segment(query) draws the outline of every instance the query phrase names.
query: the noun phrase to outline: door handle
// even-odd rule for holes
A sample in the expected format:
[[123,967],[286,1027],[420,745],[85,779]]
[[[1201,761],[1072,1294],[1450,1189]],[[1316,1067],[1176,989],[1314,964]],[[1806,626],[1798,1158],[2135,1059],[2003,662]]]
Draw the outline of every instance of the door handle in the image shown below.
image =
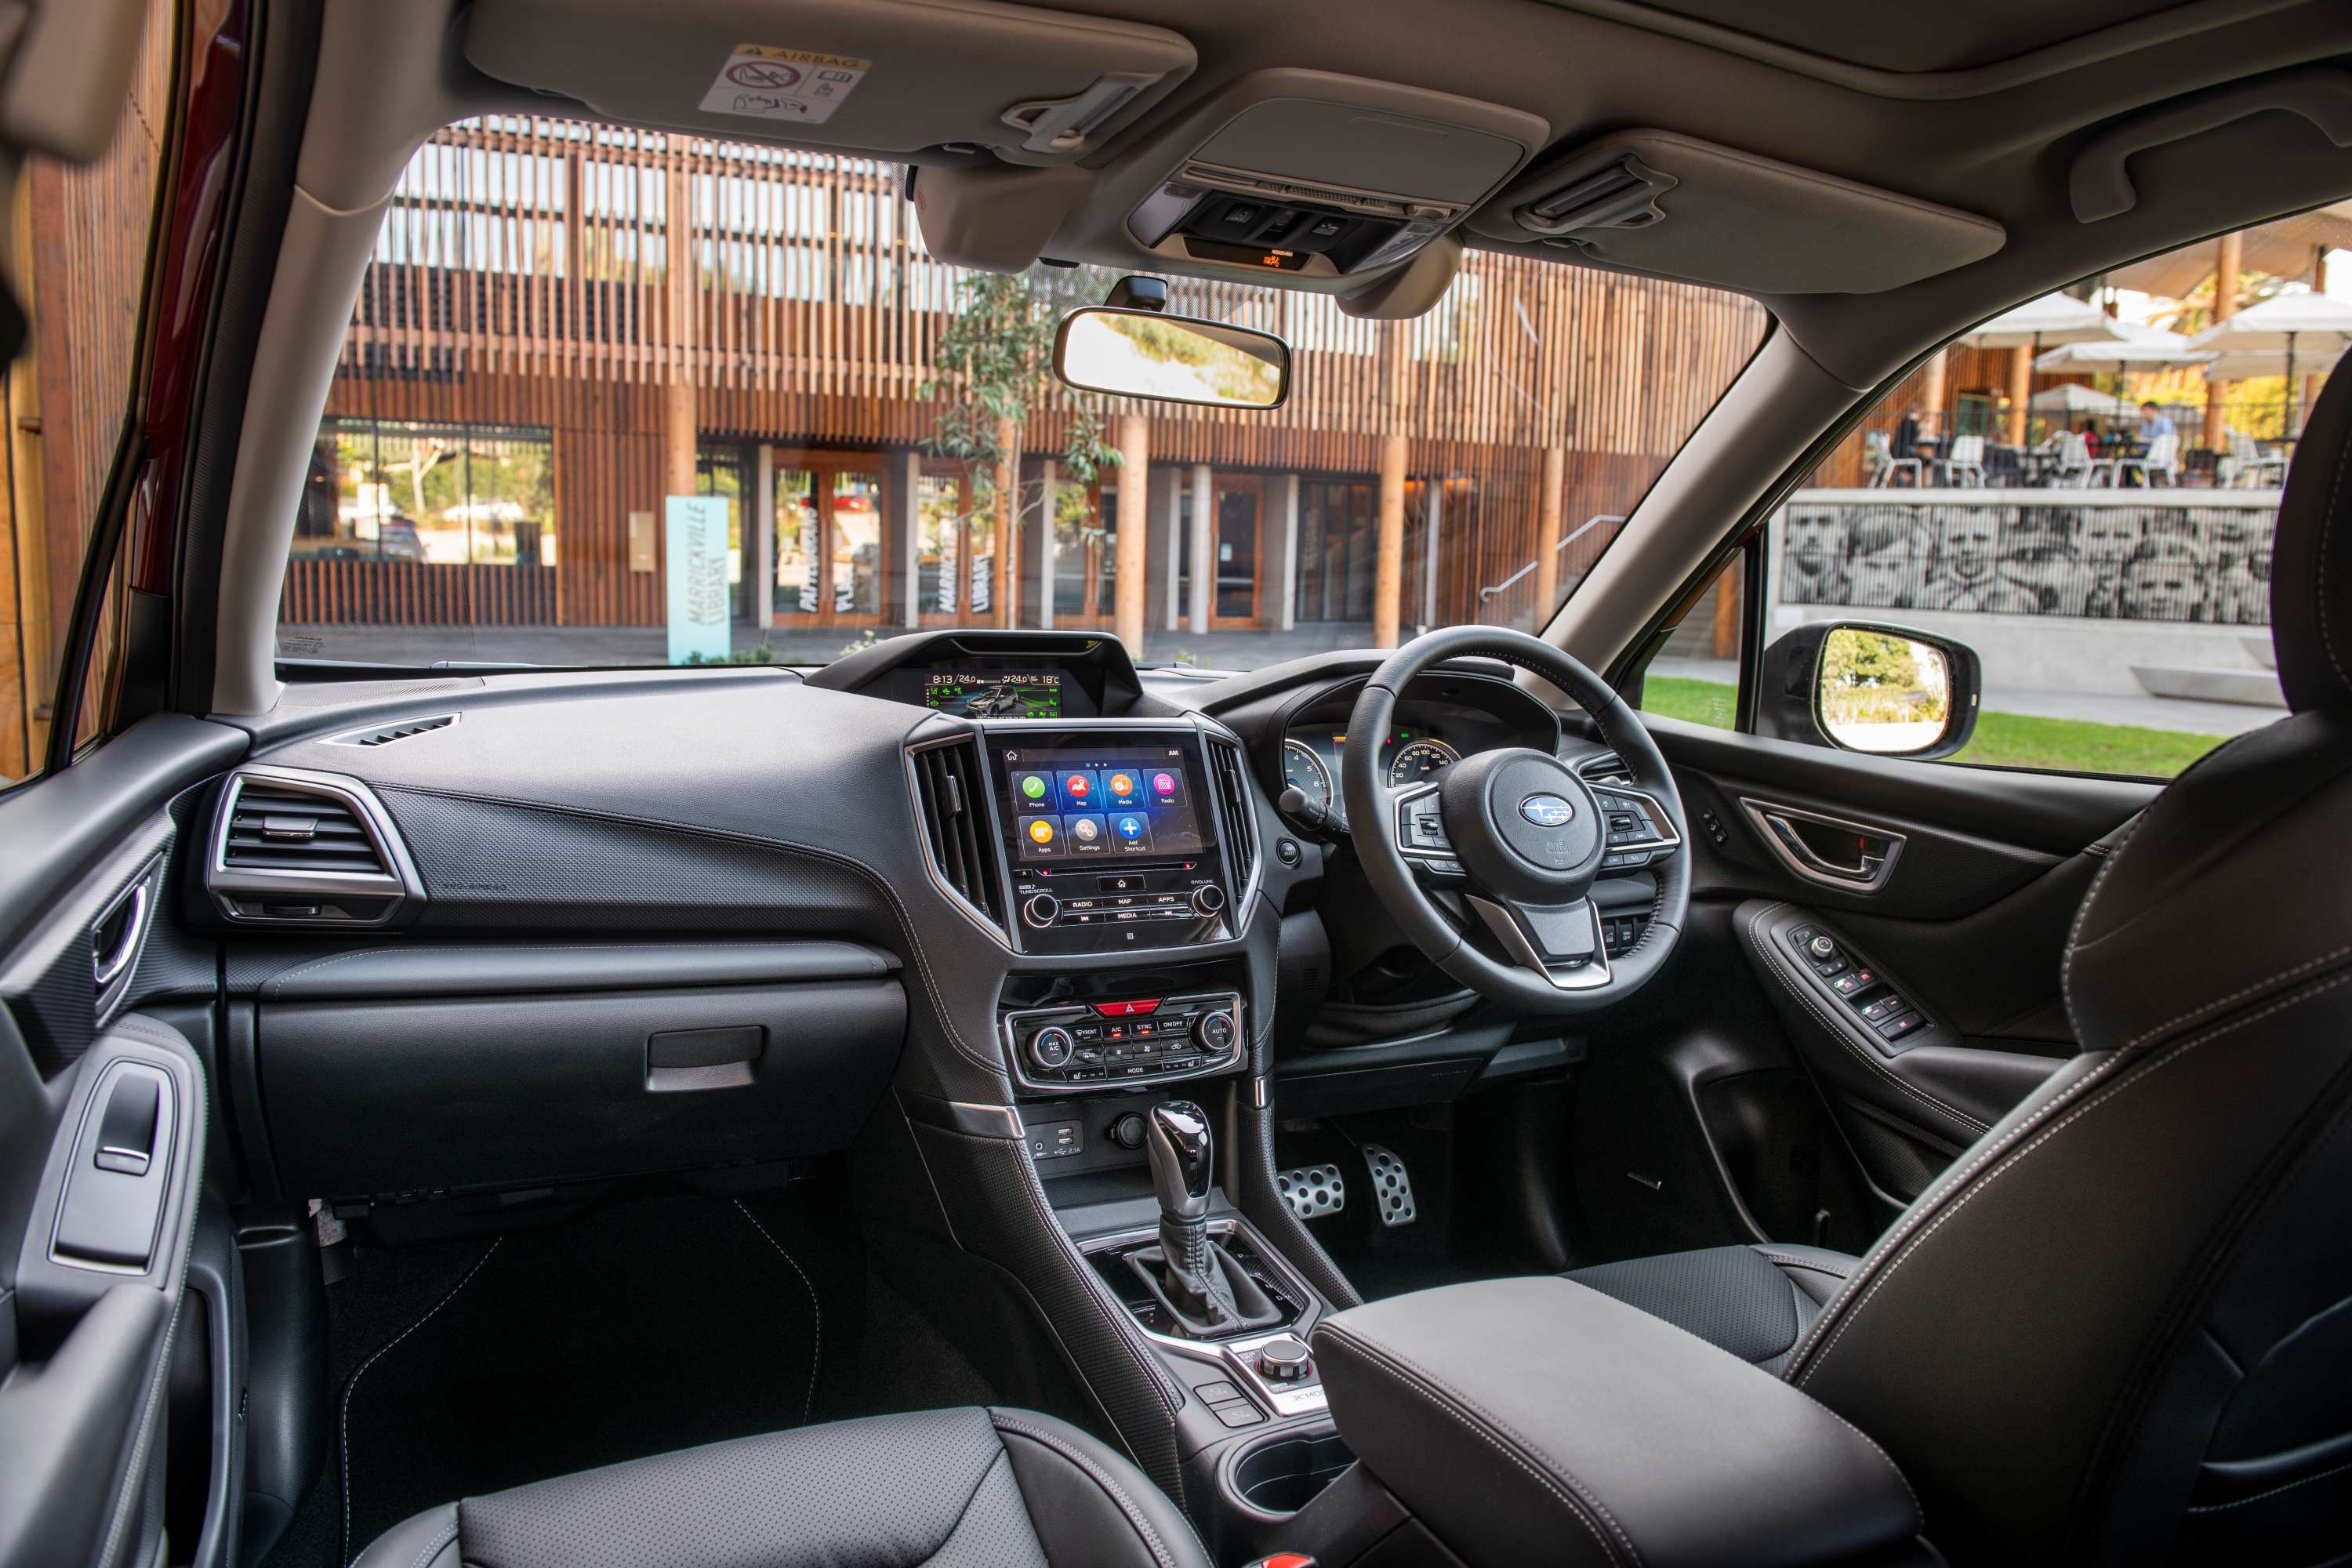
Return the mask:
[[[1816,883],[1866,893],[1874,892],[1887,881],[1905,841],[1905,835],[1879,826],[1835,817],[1745,797],[1739,803],[1777,858],[1793,874]],[[1852,844],[1853,859],[1846,862],[1827,847]]]

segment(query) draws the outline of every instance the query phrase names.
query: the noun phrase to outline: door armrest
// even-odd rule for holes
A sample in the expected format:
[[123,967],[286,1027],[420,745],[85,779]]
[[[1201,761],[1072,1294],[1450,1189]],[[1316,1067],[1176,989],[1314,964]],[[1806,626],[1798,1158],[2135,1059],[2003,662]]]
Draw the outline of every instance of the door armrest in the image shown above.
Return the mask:
[[1842,1417],[1782,1381],[1654,1317],[1563,1279],[1539,1277],[1464,1284],[1391,1298],[1326,1319],[1312,1340],[1339,1431],[1366,1468],[1436,1537],[1470,1564],[1525,1561],[1531,1542],[1546,1542],[1547,1560],[1579,1564],[1805,1563],[1934,1562],[1914,1492],[1885,1452]]

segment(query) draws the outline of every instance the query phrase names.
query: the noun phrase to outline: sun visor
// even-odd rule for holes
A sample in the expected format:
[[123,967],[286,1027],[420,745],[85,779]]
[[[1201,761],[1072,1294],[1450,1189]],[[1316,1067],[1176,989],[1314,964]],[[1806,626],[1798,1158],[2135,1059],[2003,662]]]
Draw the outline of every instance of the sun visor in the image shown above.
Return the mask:
[[983,148],[1011,164],[1056,165],[1092,153],[1192,73],[1197,56],[1185,37],[1157,26],[981,0],[476,0],[466,28],[465,55],[488,76],[579,102],[611,120],[748,141],[767,138],[900,159],[938,148],[968,154]]
[[1670,132],[1637,130],[1613,134],[1546,164],[1517,181],[1468,219],[1472,232],[1496,240],[1551,247],[1624,268],[1759,294],[1874,293],[1965,266],[1998,251],[2007,237],[2000,224],[1966,213]]

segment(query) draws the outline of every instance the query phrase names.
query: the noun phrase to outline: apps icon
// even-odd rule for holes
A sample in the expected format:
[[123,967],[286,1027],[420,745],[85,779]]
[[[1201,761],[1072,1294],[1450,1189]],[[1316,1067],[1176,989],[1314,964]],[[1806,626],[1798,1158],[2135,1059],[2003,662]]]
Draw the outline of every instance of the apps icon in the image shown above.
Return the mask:
[[1064,834],[1069,852],[1075,855],[1107,853],[1110,847],[1105,817],[1093,814],[1077,814],[1066,816],[1063,820]]
[[1105,771],[1100,776],[1105,796],[1104,804],[1111,807],[1139,806],[1147,805],[1142,776],[1140,770],[1130,768],[1118,768]]
[[1050,811],[1056,808],[1053,795],[1054,784],[1052,776],[1042,773],[1022,773],[1014,775],[1013,789],[1016,804],[1022,811]]
[[1183,783],[1181,775],[1172,769],[1152,769],[1148,774],[1149,801],[1151,805],[1164,806],[1180,804],[1183,796]]
[[1022,824],[1022,830],[1027,841],[1023,851],[1029,858],[1059,858],[1065,852],[1060,821],[1056,816],[1042,816],[1029,818]]
[[1076,811],[1094,809],[1098,804],[1101,788],[1097,773],[1088,770],[1066,770],[1056,775],[1064,809]]
[[1108,821],[1113,840],[1118,849],[1128,852],[1146,851],[1151,847],[1151,835],[1149,818],[1141,812],[1115,813]]

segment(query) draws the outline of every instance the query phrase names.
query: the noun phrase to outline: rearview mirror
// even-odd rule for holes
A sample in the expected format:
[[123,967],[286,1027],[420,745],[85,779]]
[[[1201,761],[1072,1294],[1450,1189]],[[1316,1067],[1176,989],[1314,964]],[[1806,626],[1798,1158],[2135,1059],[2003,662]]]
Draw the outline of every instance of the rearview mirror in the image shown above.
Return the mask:
[[1977,656],[1964,645],[1895,626],[1858,622],[1819,622],[1798,627],[1766,649],[1759,668],[1758,728],[1760,734],[1882,756],[1929,759],[1951,755],[1968,744],[1975,728],[1980,677]]
[[1086,307],[1065,317],[1055,338],[1054,361],[1056,376],[1075,388],[1119,395],[1228,407],[1266,409],[1281,405],[1289,389],[1291,357],[1287,343],[1270,334],[1198,319],[1114,307]]

